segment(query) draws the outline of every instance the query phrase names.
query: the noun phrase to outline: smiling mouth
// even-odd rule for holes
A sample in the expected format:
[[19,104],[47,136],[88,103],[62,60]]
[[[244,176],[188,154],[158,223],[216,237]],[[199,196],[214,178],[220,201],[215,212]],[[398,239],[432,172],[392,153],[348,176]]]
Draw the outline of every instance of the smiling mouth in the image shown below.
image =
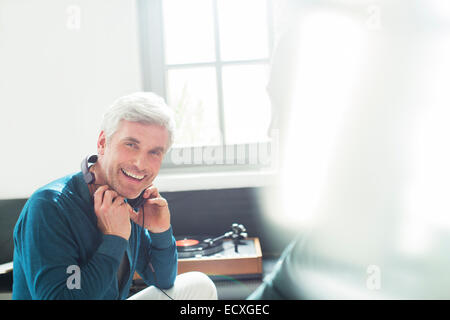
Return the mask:
[[122,168],[121,169],[122,173],[128,177],[132,178],[136,180],[141,181],[145,178],[145,175],[137,175],[130,172]]

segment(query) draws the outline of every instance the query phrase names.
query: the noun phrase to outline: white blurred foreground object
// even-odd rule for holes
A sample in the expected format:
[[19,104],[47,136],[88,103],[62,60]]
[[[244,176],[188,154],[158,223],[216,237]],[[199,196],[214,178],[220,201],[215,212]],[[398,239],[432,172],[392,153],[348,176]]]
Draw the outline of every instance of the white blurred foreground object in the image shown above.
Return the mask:
[[[280,40],[297,42],[289,83],[285,85],[271,83],[269,87],[276,115],[280,119],[279,128],[284,131],[283,150],[280,161],[280,177],[278,186],[265,201],[268,218],[282,228],[300,233],[302,238],[286,252],[276,272],[252,298],[266,298],[270,296],[268,288],[277,288],[283,298],[358,299],[450,299],[449,257],[450,233],[450,100],[450,18],[435,8],[441,2],[391,1],[363,2],[336,0],[313,5],[306,1],[291,5],[299,11],[295,24],[290,24],[292,37]],[[289,102],[284,105],[276,105],[278,101]]]

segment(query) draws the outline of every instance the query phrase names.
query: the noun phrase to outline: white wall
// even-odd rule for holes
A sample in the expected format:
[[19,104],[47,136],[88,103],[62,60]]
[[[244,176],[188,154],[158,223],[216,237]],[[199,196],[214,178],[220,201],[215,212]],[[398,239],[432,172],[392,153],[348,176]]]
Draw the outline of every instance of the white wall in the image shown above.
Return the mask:
[[96,150],[96,145],[102,112],[118,97],[141,89],[136,12],[136,1],[114,0],[39,0],[0,0],[0,190],[0,199],[28,197],[35,189],[56,178],[78,170],[83,156]]

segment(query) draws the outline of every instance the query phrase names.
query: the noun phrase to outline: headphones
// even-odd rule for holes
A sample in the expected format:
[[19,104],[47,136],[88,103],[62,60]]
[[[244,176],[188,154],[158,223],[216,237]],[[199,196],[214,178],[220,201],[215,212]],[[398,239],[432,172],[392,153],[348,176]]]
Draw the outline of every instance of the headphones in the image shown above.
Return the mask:
[[90,172],[89,169],[88,164],[90,163],[94,163],[98,160],[98,156],[96,155],[90,155],[83,159],[83,160],[81,163],[81,170],[83,174],[84,180],[87,184],[93,184],[95,181],[95,177],[94,173]]

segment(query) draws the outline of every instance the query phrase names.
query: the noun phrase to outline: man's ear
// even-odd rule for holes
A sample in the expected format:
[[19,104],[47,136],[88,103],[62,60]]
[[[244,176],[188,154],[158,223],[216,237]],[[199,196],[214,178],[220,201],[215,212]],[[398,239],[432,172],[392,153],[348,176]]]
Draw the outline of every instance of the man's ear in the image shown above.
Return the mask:
[[98,155],[104,155],[105,150],[106,146],[106,135],[104,131],[102,130],[99,135],[99,137],[97,143],[97,151]]

